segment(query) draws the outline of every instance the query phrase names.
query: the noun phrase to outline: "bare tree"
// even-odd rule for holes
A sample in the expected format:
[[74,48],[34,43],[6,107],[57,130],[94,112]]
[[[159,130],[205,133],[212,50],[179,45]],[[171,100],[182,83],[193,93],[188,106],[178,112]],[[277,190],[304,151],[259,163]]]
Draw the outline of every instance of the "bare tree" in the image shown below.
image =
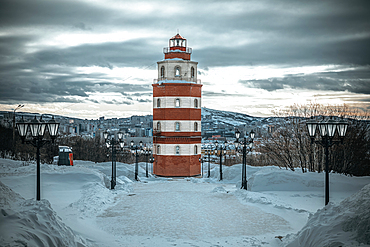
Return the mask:
[[[275,116],[280,118],[279,126],[273,135],[264,141],[261,151],[275,165],[293,170],[299,166],[304,173],[308,167],[308,171],[322,171],[323,155],[323,149],[321,146],[312,144],[308,135],[305,124],[308,118],[312,116],[329,116],[342,117],[349,120],[350,124],[343,144],[333,146],[330,150],[331,170],[341,173],[356,175],[366,175],[370,174],[370,135],[370,117],[369,112],[364,110],[351,108],[346,105],[322,105],[313,102],[305,105],[294,104],[287,109],[275,111]],[[333,137],[338,139],[338,136]]]

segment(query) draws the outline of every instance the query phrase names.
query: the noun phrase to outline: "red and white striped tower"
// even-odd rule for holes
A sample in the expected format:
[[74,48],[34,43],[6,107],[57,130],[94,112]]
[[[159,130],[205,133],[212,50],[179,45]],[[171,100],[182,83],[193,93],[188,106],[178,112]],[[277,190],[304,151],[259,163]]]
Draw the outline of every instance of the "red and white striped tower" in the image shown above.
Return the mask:
[[158,79],[154,79],[153,88],[153,143],[154,149],[153,153],[155,161],[153,165],[153,173],[160,176],[195,176],[201,174],[201,166],[199,159],[201,156],[201,90],[202,86],[197,78],[197,62],[191,61],[191,57],[192,49],[187,47],[186,39],[178,34],[169,40],[169,47],[164,48],[165,59],[158,62]]

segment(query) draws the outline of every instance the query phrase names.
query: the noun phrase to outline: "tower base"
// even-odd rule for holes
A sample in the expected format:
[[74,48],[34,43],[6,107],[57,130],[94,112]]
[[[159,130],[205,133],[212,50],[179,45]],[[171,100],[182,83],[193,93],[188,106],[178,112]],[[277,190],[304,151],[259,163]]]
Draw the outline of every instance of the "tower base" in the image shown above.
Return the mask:
[[153,173],[158,176],[167,177],[187,177],[198,176],[201,172],[201,165],[198,159],[202,156],[200,154],[198,155],[153,155],[155,160],[153,167]]

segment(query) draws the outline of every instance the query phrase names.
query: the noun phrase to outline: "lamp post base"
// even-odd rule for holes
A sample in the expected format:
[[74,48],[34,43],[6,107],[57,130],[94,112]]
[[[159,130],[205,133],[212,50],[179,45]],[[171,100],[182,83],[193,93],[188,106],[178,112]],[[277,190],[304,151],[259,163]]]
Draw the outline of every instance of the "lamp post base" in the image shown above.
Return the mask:
[[111,180],[111,189],[114,189],[116,184],[117,183],[113,180]]

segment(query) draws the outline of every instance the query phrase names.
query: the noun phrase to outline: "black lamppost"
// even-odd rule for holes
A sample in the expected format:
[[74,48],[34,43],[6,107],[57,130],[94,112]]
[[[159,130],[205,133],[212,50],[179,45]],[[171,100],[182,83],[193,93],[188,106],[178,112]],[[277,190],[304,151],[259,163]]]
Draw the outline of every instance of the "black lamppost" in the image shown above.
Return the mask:
[[[154,161],[155,161],[153,156],[152,155],[149,159],[149,161],[152,165],[151,164],[152,168],[151,170],[153,174],[153,165]],[[151,154],[152,154],[152,153],[151,152]]]
[[205,154],[208,155],[208,179],[210,176],[210,158],[211,150],[209,145],[205,151]]
[[[41,116],[40,120],[37,120],[35,115],[35,118],[29,122],[24,122],[23,118],[16,124],[17,126],[18,132],[22,140],[22,143],[32,144],[36,148],[37,170],[37,183],[36,196],[36,200],[40,200],[41,189],[40,180],[40,149],[44,144],[49,143],[53,143],[57,135],[60,123],[56,122],[53,117],[48,122],[44,122]],[[47,129],[52,140],[45,140],[43,139],[46,128]],[[25,140],[28,133],[29,130],[32,140]]]
[[[323,120],[319,122],[312,118],[306,122],[307,128],[311,139],[311,143],[315,143],[319,144],[325,148],[325,205],[327,205],[329,201],[329,163],[328,159],[329,153],[329,147],[335,144],[340,142],[342,143],[348,127],[348,122],[343,119],[336,121],[331,118],[326,120]],[[317,125],[319,128],[321,139],[315,140]],[[337,129],[340,140],[333,140],[334,135]]]
[[201,172],[203,178],[203,167],[204,159],[205,158],[201,157],[199,159],[200,164],[201,162],[202,170],[201,168],[202,172],[202,174]]
[[13,132],[12,145],[13,153],[15,153],[15,134],[16,118],[15,114],[16,110],[17,110],[25,106],[23,105],[19,105],[14,109],[13,114]]
[[[245,135],[242,140],[239,140],[240,136],[240,132],[238,129],[235,133],[236,139],[235,143],[236,151],[241,152],[243,153],[242,170],[242,180],[241,189],[243,189],[247,190],[247,180],[246,163],[247,147],[249,147],[248,153],[250,151],[252,151],[253,146],[253,142],[255,135],[255,134],[253,130],[250,132],[250,139],[248,142]],[[238,145],[241,144],[241,146]]]
[[[134,145],[134,141],[132,140],[130,144],[131,144],[131,150],[134,152],[136,160],[135,161],[135,180],[138,181],[138,159],[139,153],[141,152],[142,148],[143,143],[141,140],[139,143],[139,147],[138,145]],[[138,150],[141,151],[138,153]]]
[[144,147],[144,149],[143,153],[146,157],[146,177],[148,177],[148,161],[150,162],[148,158],[149,158],[150,155],[151,157],[152,152],[150,148]]
[[220,159],[220,182],[222,179],[222,155],[223,157],[226,153],[226,151],[227,147],[225,143],[225,145],[220,144],[220,146],[216,140],[215,144],[216,148],[216,152],[218,150],[221,152],[219,153]]
[[115,139],[114,133],[113,135],[109,135],[109,132],[106,131],[102,133],[105,140],[107,148],[111,148],[112,156],[112,174],[111,185],[111,189],[114,189],[116,184],[116,153],[117,153],[116,149],[117,147],[121,149],[122,149],[124,144],[123,141],[123,134],[122,132],[118,132],[117,135],[118,139]]

